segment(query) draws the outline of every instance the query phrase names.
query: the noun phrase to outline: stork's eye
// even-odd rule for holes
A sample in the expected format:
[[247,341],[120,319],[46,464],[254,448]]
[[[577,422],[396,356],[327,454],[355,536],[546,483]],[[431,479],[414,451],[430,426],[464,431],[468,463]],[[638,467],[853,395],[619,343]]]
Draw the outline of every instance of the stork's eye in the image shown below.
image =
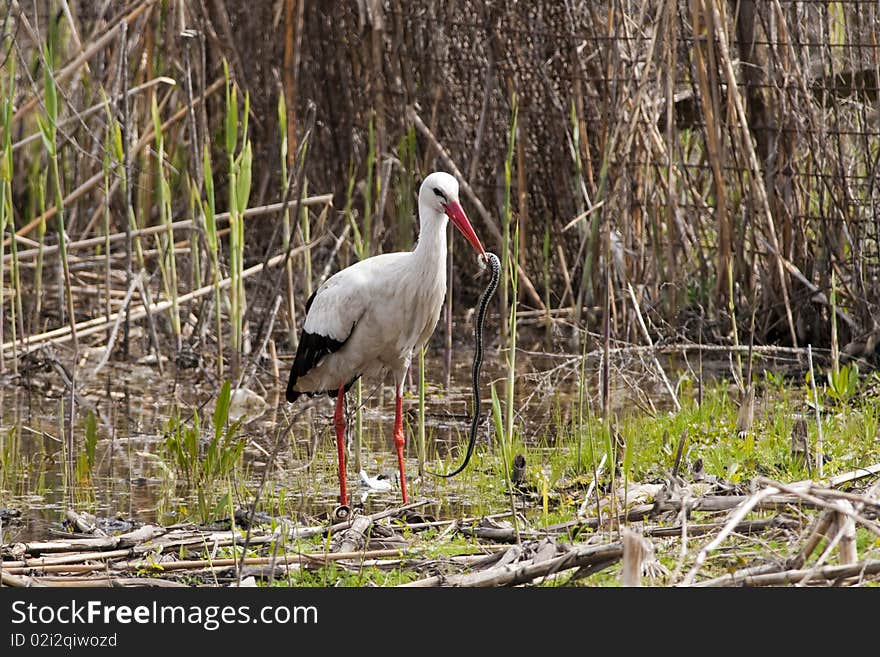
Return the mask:
[[433,190],[434,194],[440,198],[445,202],[448,202],[447,199],[446,195],[438,188],[433,188]]

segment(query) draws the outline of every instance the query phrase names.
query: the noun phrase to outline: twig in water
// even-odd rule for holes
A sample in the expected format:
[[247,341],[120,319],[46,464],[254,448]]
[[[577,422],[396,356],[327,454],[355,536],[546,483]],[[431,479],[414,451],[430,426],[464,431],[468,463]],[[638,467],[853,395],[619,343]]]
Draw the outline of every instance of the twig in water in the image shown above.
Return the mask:
[[144,276],[144,271],[142,270],[131,283],[122,304],[120,311],[117,315],[104,352],[100,360],[92,372],[92,376],[97,375],[106,364],[108,362],[114,346],[119,328],[122,323],[123,316],[127,316],[128,308],[135,289],[143,284]]

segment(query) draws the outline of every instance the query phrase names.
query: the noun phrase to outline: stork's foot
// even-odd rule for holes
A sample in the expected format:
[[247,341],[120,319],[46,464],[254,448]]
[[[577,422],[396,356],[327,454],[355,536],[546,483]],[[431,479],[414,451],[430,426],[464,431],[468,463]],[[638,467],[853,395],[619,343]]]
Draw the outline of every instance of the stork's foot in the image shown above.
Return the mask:
[[352,508],[345,504],[341,504],[334,509],[332,516],[334,522],[344,522],[350,519],[352,515]]

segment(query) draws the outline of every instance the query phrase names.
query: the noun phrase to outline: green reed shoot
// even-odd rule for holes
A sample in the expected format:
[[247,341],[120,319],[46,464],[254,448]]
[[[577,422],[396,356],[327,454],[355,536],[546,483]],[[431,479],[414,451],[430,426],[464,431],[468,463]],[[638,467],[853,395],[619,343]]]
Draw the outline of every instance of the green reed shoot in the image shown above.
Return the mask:
[[521,542],[518,519],[513,491],[513,485],[511,479],[512,465],[514,457],[513,437],[506,434],[500,400],[494,382],[490,386],[492,409],[492,416],[496,435],[500,440],[501,466],[503,470],[503,477],[507,488],[512,520],[517,538],[517,543]]
[[111,210],[111,200],[110,196],[111,182],[111,173],[120,166],[124,159],[124,155],[122,131],[119,122],[114,119],[109,101],[102,87],[101,92],[105,107],[106,115],[106,122],[105,147],[103,159],[104,189],[105,189],[104,208],[105,255],[106,259],[105,281],[106,289],[106,306],[105,310],[108,320],[111,313],[110,291],[111,287],[111,273],[112,267],[110,258]]
[[[281,182],[282,197],[285,197],[290,183],[288,167],[288,153],[289,149],[287,111],[284,90],[280,90],[277,106],[277,114],[279,126],[280,148]],[[291,347],[296,338],[296,314],[293,263],[292,259],[288,259],[286,263],[286,301],[291,321],[290,328]],[[289,208],[285,208],[282,219],[283,223],[283,250],[288,250],[292,236],[292,231]],[[305,242],[306,251],[303,255],[305,263],[312,264],[307,240]],[[310,286],[310,276],[308,282]]]
[[734,345],[736,349],[737,371],[739,379],[739,384],[744,390],[752,382],[743,382],[743,370],[742,357],[738,348],[740,343],[739,342],[734,295],[733,270],[733,259],[728,261],[727,273],[728,285],[728,310],[730,315],[731,327]]
[[[7,215],[9,219],[12,257],[12,283],[14,291],[14,296],[10,306],[12,338],[13,344],[17,344],[19,332],[22,338],[25,336],[23,321],[22,293],[17,240],[15,236],[16,230],[14,213],[12,209],[12,193],[10,188],[6,194],[8,205]],[[13,371],[18,374],[18,354],[17,349],[13,356]]]
[[166,228],[166,233],[157,236],[161,256],[159,260],[160,270],[166,297],[171,300],[171,320],[172,330],[177,342],[177,349],[181,348],[181,335],[180,312],[178,302],[178,293],[176,261],[172,223],[171,195],[170,187],[164,165],[165,155],[162,126],[155,95],[153,95],[151,106],[151,113],[154,126],[157,155],[158,180],[157,191],[157,202],[162,223]]
[[[242,276],[244,259],[244,212],[248,205],[251,185],[252,161],[252,150],[250,142],[246,142],[243,150],[235,162],[234,179],[235,185],[231,192],[232,202],[230,216],[230,251],[231,305],[233,345],[233,353],[236,364],[241,353],[242,345],[243,319],[245,305],[244,280]],[[246,96],[246,109],[248,104]],[[237,365],[233,369],[237,371]]]
[[832,266],[830,285],[831,285],[830,298],[831,343],[831,347],[832,373],[835,378],[838,376],[840,368],[837,318],[836,314],[837,308],[837,290],[835,273]]
[[218,506],[218,490],[223,490],[219,483],[226,482],[239,462],[246,443],[238,434],[241,421],[229,422],[229,409],[231,398],[231,384],[227,379],[221,388],[211,419],[212,430],[206,439],[201,428],[208,419],[195,412],[192,422],[185,421],[176,413],[169,419],[163,449],[163,456],[186,482],[189,489],[195,492],[200,520],[207,521]]
[[[307,299],[312,295],[312,274],[311,251],[309,247],[311,236],[309,217],[309,210],[306,205],[302,205],[300,211],[300,225],[304,249],[303,257],[304,273],[303,273],[306,296]],[[303,180],[303,186],[302,197],[308,197],[308,179]]]
[[[8,93],[4,83],[0,88],[0,95],[2,99],[0,103],[0,121],[3,127],[2,142],[0,142],[0,345],[4,340],[5,308],[5,241],[7,222],[12,225],[12,244],[15,245],[15,230],[12,209],[12,183],[13,167],[11,137],[12,97],[11,89]],[[0,373],[5,369],[5,354],[0,348]]]
[[[516,265],[519,259],[519,222],[517,218],[512,239],[511,234],[512,213],[511,200],[512,172],[517,130],[518,107],[515,93],[512,98],[512,113],[507,152],[504,165],[503,254],[502,266],[505,304],[509,301],[507,332],[507,368],[505,437],[508,441],[512,441],[514,428],[514,400],[516,373],[517,315],[517,302],[518,272]],[[509,285],[511,296],[506,296]],[[508,305],[502,306],[507,309]]]
[[223,377],[223,348],[222,315],[220,281],[222,277],[219,261],[219,250],[220,246],[216,222],[216,213],[214,185],[209,147],[205,144],[203,156],[205,199],[202,205],[202,211],[204,219],[205,237],[211,260],[214,295],[215,324],[217,353],[217,369],[218,377]]
[[46,223],[45,217],[46,211],[46,199],[47,173],[46,169],[40,169],[34,177],[38,200],[40,221],[36,228],[38,248],[35,267],[34,284],[35,295],[33,311],[31,322],[32,326],[38,327],[42,301],[42,288]]
[[199,289],[203,286],[201,258],[201,246],[199,240],[199,233],[197,219],[198,214],[200,210],[200,203],[199,192],[194,183],[191,177],[187,174],[186,179],[189,196],[188,215],[192,223],[190,242],[191,272],[191,287],[195,290]]
[[417,174],[416,156],[417,152],[416,132],[414,125],[409,125],[406,133],[402,136],[398,145],[398,155],[402,171],[397,178],[397,184],[395,196],[397,211],[397,229],[395,233],[395,250],[404,251],[412,247],[413,221],[416,210],[413,203],[414,191],[414,186],[413,182]]
[[[97,418],[94,412],[90,410],[85,418],[84,435],[84,450],[79,453],[76,459],[76,479],[78,491],[93,491],[92,485],[94,468],[96,463],[96,451],[98,439],[98,425]],[[93,499],[93,495],[88,495],[89,499]]]
[[365,258],[366,248],[359,227],[354,219],[354,213],[352,209],[354,192],[356,181],[353,162],[349,167],[349,175],[343,212],[346,222],[350,227],[352,234],[352,247],[359,260]]
[[[112,309],[111,304],[111,274],[112,268],[110,256],[111,212],[110,204],[111,174],[112,167],[111,158],[111,134],[109,129],[105,137],[106,142],[102,160],[102,168],[104,187],[103,219],[105,268],[104,275],[105,297],[105,316],[109,324]],[[107,328],[109,337],[111,329]]]
[[247,207],[251,188],[252,162],[252,149],[247,137],[249,106],[249,93],[245,94],[244,112],[241,118],[242,150],[236,155],[238,136],[239,114],[236,87],[230,83],[227,64],[224,60],[224,72],[226,80],[226,107],[225,140],[229,165],[229,249],[230,305],[232,344],[232,364],[233,374],[237,376],[242,346],[243,320],[245,303],[244,284],[242,276],[244,255],[244,211]]
[[46,114],[37,116],[38,123],[42,140],[49,157],[51,173],[55,196],[59,245],[66,304],[66,309],[71,330],[71,335],[74,352],[78,353],[78,347],[71,281],[67,250],[67,241],[64,214],[64,195],[60,172],[59,161],[56,139],[57,135],[58,97],[54,78],[50,69],[51,53],[47,50],[45,58],[44,77],[44,102]]

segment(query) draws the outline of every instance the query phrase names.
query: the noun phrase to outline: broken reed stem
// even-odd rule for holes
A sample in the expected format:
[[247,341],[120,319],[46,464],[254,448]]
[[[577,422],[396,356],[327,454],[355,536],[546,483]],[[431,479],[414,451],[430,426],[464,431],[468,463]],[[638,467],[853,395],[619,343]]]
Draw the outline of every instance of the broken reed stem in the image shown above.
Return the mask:
[[[123,318],[127,312],[131,299],[136,288],[140,287],[143,283],[144,277],[144,273],[142,270],[132,281],[126,294],[119,312],[115,316],[115,320],[111,331],[108,338],[104,353],[96,366],[92,372],[92,376],[97,375],[109,360],[114,347],[117,334]],[[111,320],[111,314],[108,305],[106,320],[108,324]]]

